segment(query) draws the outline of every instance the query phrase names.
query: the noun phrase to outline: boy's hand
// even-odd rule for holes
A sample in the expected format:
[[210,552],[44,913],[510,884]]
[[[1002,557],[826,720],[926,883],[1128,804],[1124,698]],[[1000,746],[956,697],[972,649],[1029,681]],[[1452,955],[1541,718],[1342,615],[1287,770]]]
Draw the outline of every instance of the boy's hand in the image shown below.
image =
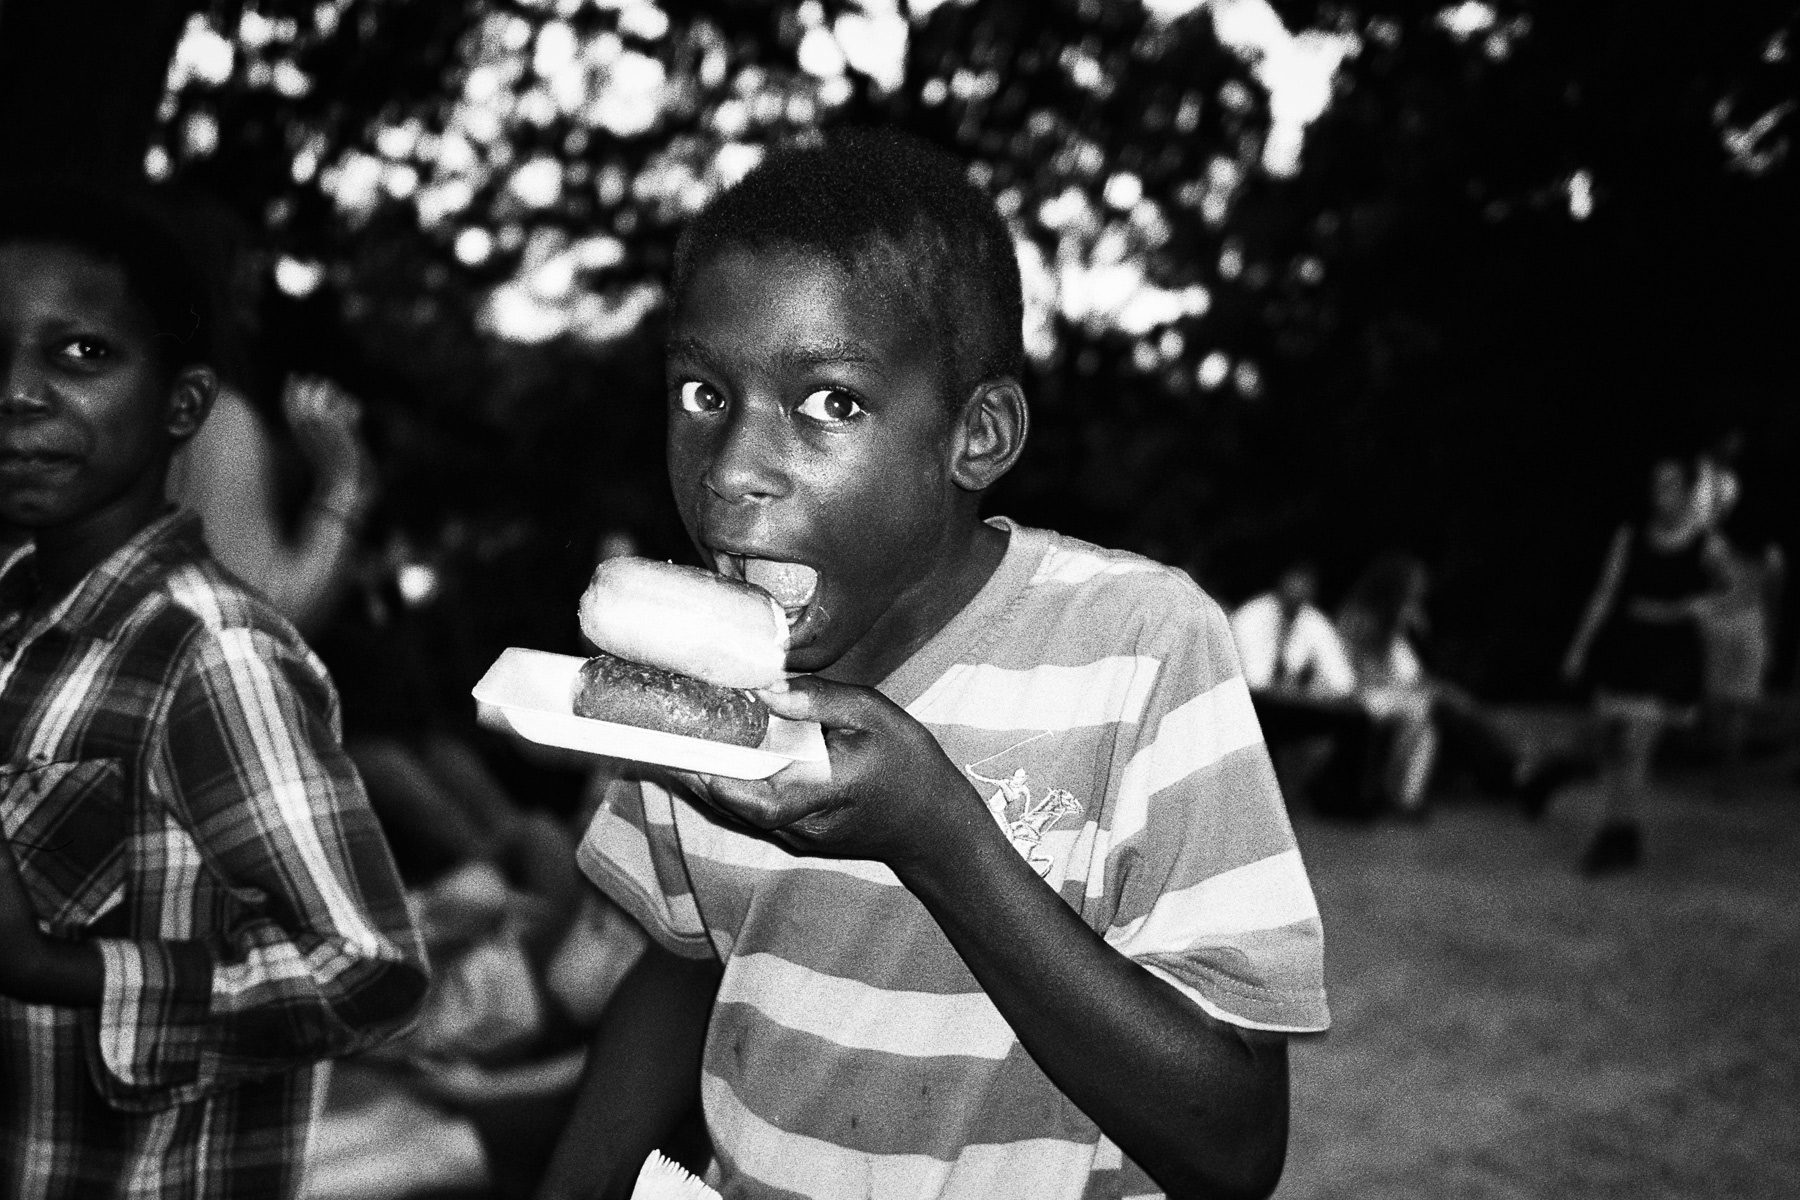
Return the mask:
[[788,719],[817,721],[823,728],[830,764],[796,763],[761,781],[699,775],[699,794],[727,815],[776,836],[799,852],[893,862],[926,853],[947,827],[976,817],[989,820],[978,794],[942,751],[930,732],[902,709],[873,689],[802,676],[790,680],[787,691],[758,693],[774,714]]
[[10,841],[0,831],[0,995],[33,1004],[96,1005],[104,984],[104,969],[100,953],[91,943],[59,939],[45,934],[38,926],[37,912],[20,875]]
[[19,983],[32,969],[33,952],[42,942],[35,909],[24,885],[9,841],[0,835],[0,994],[11,995]]

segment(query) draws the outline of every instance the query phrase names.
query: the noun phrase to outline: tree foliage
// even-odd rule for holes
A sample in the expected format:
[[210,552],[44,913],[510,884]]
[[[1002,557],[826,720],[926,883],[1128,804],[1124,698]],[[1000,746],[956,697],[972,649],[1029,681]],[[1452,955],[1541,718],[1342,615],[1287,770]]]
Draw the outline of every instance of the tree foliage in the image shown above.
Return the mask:
[[[1797,21],[1792,2],[1697,11],[1668,4],[1572,5],[1526,0],[1417,5],[1385,0],[1217,0],[1183,13],[1127,0],[1001,0],[898,5],[835,0],[210,0],[197,11],[171,67],[150,171],[217,195],[269,246],[294,345],[326,344],[384,410],[397,505],[419,522],[444,511],[528,526],[577,561],[603,524],[631,523],[664,552],[677,553],[661,502],[657,359],[662,279],[681,220],[774,141],[840,122],[897,122],[957,150],[1014,223],[1034,300],[1034,446],[996,502],[1018,515],[1189,563],[1227,597],[1249,590],[1288,555],[1312,554],[1338,586],[1379,548],[1408,544],[1439,567],[1440,613],[1466,673],[1511,688],[1544,678],[1609,524],[1630,508],[1649,456],[1734,421],[1752,433],[1749,510],[1789,539],[1797,498],[1771,447],[1797,436],[1784,343],[1795,323],[1793,295]],[[1331,90],[1293,159],[1296,103],[1276,68],[1299,62]]]

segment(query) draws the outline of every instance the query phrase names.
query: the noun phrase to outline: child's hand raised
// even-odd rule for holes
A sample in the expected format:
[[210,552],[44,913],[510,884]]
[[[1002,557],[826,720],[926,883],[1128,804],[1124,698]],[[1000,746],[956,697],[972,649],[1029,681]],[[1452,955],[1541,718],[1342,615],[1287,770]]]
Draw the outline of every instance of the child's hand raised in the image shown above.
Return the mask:
[[894,865],[929,855],[948,829],[973,819],[990,820],[978,794],[946,756],[928,729],[876,690],[803,676],[790,679],[785,691],[759,693],[772,712],[787,719],[817,721],[823,728],[829,755],[829,772],[816,763],[797,763],[764,780],[744,780],[701,776],[701,796],[729,816],[773,835],[801,853],[870,859]]
[[304,457],[317,476],[317,502],[344,517],[359,518],[373,500],[375,474],[362,433],[362,406],[359,400],[332,381],[312,376],[291,376],[286,383],[283,396],[283,411]]

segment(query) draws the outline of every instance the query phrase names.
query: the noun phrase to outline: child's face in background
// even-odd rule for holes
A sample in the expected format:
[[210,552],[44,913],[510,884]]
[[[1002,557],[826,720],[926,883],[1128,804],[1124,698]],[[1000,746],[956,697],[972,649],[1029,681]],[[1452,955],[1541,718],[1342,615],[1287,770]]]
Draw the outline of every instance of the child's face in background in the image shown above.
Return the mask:
[[153,354],[153,325],[149,314],[129,291],[121,268],[72,247],[32,241],[0,242],[0,432],[0,525],[9,522],[38,535],[72,530],[121,543],[161,508],[163,477],[174,437],[165,419],[170,388]]
[[788,666],[796,671],[820,671],[872,683],[890,663],[884,648],[911,644],[943,622],[934,584],[956,569],[970,512],[951,475],[954,420],[944,401],[937,358],[926,332],[827,260],[792,250],[727,250],[694,272],[671,327],[667,374],[669,424],[667,458],[674,495],[687,531],[708,562],[727,575],[743,576],[747,557],[803,564],[818,572],[817,591],[792,619]]

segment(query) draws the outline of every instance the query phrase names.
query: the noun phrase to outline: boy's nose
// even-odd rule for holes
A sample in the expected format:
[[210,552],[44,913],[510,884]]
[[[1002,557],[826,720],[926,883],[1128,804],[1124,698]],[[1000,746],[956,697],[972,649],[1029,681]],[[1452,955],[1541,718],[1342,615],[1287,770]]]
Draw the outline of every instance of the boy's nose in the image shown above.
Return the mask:
[[740,407],[713,448],[712,460],[706,475],[707,488],[727,501],[775,498],[785,491],[785,477],[781,468],[779,431],[770,427],[771,420]]
[[47,405],[45,381],[41,372],[33,371],[23,364],[16,361],[0,367],[0,409],[9,414],[16,415],[39,411]]

